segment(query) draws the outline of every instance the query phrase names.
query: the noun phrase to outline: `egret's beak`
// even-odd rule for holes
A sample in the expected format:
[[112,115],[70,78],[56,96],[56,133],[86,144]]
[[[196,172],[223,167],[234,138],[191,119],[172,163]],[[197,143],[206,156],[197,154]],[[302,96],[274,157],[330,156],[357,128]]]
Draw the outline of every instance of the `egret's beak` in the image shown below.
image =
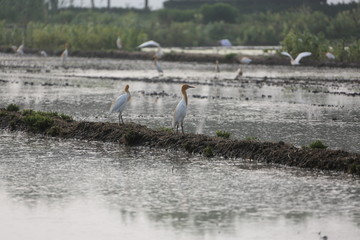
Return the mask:
[[189,84],[188,88],[196,88],[194,86],[190,86]]

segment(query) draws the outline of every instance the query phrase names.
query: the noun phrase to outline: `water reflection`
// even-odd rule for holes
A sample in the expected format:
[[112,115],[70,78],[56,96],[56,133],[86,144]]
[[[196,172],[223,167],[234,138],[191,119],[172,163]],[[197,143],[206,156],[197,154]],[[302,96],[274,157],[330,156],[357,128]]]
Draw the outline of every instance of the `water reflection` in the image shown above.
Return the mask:
[[[31,137],[20,133],[15,134],[2,131],[0,141],[2,152],[0,159],[0,209],[2,213],[0,221],[4,227],[0,235],[4,240],[15,234],[13,239],[23,239],[26,232],[26,239],[48,239],[50,235],[62,240],[65,235],[69,239],[115,239],[121,236],[127,239],[142,239],[150,237],[158,239],[237,239],[242,236],[248,239],[266,239],[270,236],[277,239],[318,239],[317,232],[322,231],[332,238],[356,239],[360,230],[360,181],[344,175],[331,175],[288,168],[269,167],[249,161],[214,159],[209,161],[200,157],[192,156],[179,152],[151,151],[141,148],[125,148],[116,145]],[[10,225],[24,231],[15,231]]]

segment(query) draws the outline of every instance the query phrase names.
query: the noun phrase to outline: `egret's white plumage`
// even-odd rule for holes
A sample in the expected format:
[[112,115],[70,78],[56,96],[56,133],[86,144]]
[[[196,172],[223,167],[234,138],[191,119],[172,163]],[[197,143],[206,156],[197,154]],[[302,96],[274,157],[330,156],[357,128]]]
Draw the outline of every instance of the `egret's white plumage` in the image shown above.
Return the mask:
[[154,64],[160,76],[164,75],[163,74],[163,70],[159,62],[158,61],[156,56],[153,58]]
[[326,52],[325,56],[330,60],[332,60],[336,58],[335,55],[331,54],[333,53],[327,52]]
[[126,85],[124,91],[125,93],[121,95],[113,101],[113,102],[110,108],[110,113],[117,112],[119,113],[119,125],[120,123],[120,119],[123,124],[122,113],[124,110],[131,97],[129,90],[129,85]]
[[152,47],[161,47],[161,45],[155,41],[151,40],[149,41],[147,41],[139,45],[137,48]]
[[120,37],[118,37],[116,41],[116,44],[117,48],[121,49],[122,47],[122,42]]
[[17,48],[16,53],[19,55],[24,55],[24,44],[22,44]]
[[184,130],[183,125],[184,119],[186,115],[187,107],[188,103],[188,99],[187,95],[186,90],[190,88],[194,88],[195,87],[186,84],[182,86],[181,91],[183,96],[182,98],[176,107],[174,112],[172,125],[173,129],[176,127],[176,132],[178,132],[178,128],[180,124],[182,131],[183,135],[184,134]]
[[298,65],[300,64],[300,60],[305,57],[309,56],[313,53],[309,52],[303,52],[299,53],[295,59],[293,59],[293,58],[288,52],[284,52],[284,51],[280,53],[283,55],[289,57],[291,61],[290,60],[291,65]]
[[68,48],[66,43],[65,49],[62,53],[61,56],[62,62],[65,63],[66,59],[67,61],[68,55]]
[[40,50],[40,55],[44,57],[47,57],[48,56],[46,52],[43,50],[41,52]]
[[154,57],[158,58],[158,59],[162,57],[163,56],[163,52],[161,46],[158,42],[151,40],[149,41],[147,41],[139,45],[137,48],[153,47],[157,47],[157,50]]
[[252,61],[253,60],[247,57],[242,57],[240,61],[240,63],[245,64],[250,64]]
[[236,74],[237,74],[235,78],[233,79],[238,80],[242,77],[243,73],[241,68],[239,67]]

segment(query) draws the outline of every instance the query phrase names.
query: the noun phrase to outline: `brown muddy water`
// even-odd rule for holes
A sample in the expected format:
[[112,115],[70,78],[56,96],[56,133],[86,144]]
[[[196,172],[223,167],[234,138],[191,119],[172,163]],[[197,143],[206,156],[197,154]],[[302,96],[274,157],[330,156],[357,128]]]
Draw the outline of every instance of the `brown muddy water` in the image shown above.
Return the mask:
[[[111,144],[35,137],[20,133],[0,131],[0,221],[3,226],[0,239],[213,239],[319,239],[319,232],[331,239],[357,239],[360,233],[360,180],[343,174],[313,172],[291,168],[270,167],[242,160],[207,159],[197,156],[191,156],[184,153],[141,148],[128,148]],[[139,123],[153,128],[170,127],[172,111],[180,98],[180,85],[185,82],[197,87],[189,90],[189,109],[185,124],[185,131],[213,135],[217,129],[231,132],[233,138],[255,137],[261,140],[289,142],[301,147],[318,138],[331,148],[359,153],[360,135],[360,69],[349,69],[248,65],[242,67],[244,74],[240,80],[234,80],[238,65],[222,64],[218,79],[214,79],[214,66],[210,64],[163,62],[164,76],[159,77],[151,61],[69,58],[64,66],[59,58],[17,57],[10,55],[0,55],[0,107],[5,107],[10,103],[37,110],[62,112],[73,116],[77,120],[117,122],[117,115],[108,113],[111,102],[128,83],[133,97],[124,114],[124,120]]]

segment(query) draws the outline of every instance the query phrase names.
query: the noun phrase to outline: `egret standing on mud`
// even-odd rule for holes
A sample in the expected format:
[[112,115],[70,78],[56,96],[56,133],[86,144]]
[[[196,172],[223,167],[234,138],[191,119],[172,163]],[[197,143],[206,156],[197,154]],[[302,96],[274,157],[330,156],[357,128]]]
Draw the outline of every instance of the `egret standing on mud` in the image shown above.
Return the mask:
[[161,66],[159,62],[158,61],[156,56],[153,57],[154,64],[159,74],[159,76],[163,76],[163,71]]
[[184,119],[186,115],[187,107],[188,103],[188,99],[187,95],[186,90],[190,88],[194,88],[195,87],[186,84],[184,86],[183,84],[181,90],[183,97],[180,101],[176,107],[174,112],[172,125],[173,129],[174,129],[176,125],[176,132],[178,132],[178,128],[180,124],[181,126],[182,132],[184,135],[184,130],[183,125]]
[[122,47],[122,42],[120,37],[118,36],[117,40],[116,41],[116,45],[118,49],[121,49]]
[[24,44],[22,44],[17,48],[16,53],[18,55],[24,55]]
[[131,97],[129,90],[129,85],[126,85],[124,91],[126,92],[118,97],[118,98],[114,100],[110,108],[110,113],[117,112],[119,112],[119,123],[118,123],[120,126],[120,119],[123,125],[124,123],[122,117],[122,113],[124,110]]
[[291,61],[290,60],[291,65],[298,65],[300,64],[300,60],[304,57],[310,56],[313,53],[309,52],[303,52],[299,53],[297,57],[294,60],[293,58],[288,52],[284,52],[284,51],[280,53],[283,55],[289,57]]
[[62,53],[61,55],[62,63],[64,64],[67,59],[68,55],[68,44],[65,44],[65,49]]

